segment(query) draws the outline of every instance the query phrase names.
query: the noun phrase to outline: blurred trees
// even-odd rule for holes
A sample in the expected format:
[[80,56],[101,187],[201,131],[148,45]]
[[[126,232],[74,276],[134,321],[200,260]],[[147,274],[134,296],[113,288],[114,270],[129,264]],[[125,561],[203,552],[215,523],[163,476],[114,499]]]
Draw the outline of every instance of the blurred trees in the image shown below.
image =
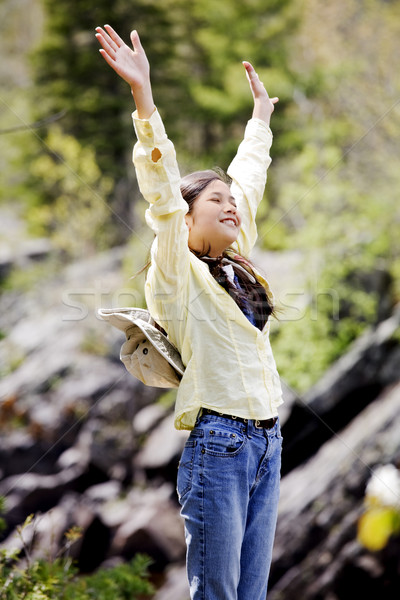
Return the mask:
[[[120,220],[113,219],[115,230],[115,243],[125,240],[130,233],[129,227],[121,228],[121,221],[128,223],[133,219],[130,208],[133,193],[130,157],[134,137],[130,119],[133,103],[128,86],[100,58],[94,32],[95,26],[110,22],[128,44],[130,29],[137,29],[150,60],[152,80],[156,102],[165,120],[168,133],[177,146],[183,169],[199,168],[199,162],[218,164],[226,168],[242,135],[244,124],[251,113],[252,101],[241,60],[252,60],[272,89],[282,97],[282,103],[289,98],[291,87],[289,74],[285,70],[285,48],[288,31],[296,24],[289,0],[283,2],[254,0],[245,4],[238,0],[226,0],[220,3],[198,0],[188,3],[181,0],[170,0],[160,3],[155,0],[117,0],[111,5],[105,0],[85,0],[61,2],[54,0],[43,0],[46,19],[45,34],[33,57],[34,73],[35,119],[65,110],[65,115],[60,123],[63,132],[76,138],[83,147],[93,147],[101,173],[114,180],[113,190],[104,197]],[[41,190],[36,178],[32,183],[48,198],[48,190]]]
[[[400,57],[400,4],[373,0],[326,3],[319,0],[309,0],[302,5],[301,25],[293,41],[290,63],[298,78],[288,119],[292,122],[292,133],[288,133],[286,157],[274,165],[273,182],[277,200],[261,227],[261,239],[267,247],[271,243],[291,248],[301,248],[305,254],[304,269],[309,279],[309,290],[312,302],[302,321],[284,323],[277,334],[276,346],[283,370],[304,389],[368,326],[390,314],[392,304],[399,300],[400,250],[400,206],[397,195],[400,183],[398,132],[400,124],[400,76],[396,66]],[[338,309],[332,313],[334,297],[338,299]]]
[[100,167],[118,175],[125,175],[125,166],[118,163],[132,142],[132,132],[127,117],[133,106],[128,87],[99,57],[97,42],[94,37],[94,26],[110,22],[128,44],[130,29],[137,28],[150,61],[153,87],[157,105],[163,113],[171,136],[179,148],[193,151],[193,141],[188,140],[188,131],[197,130],[195,150],[198,158],[205,154],[212,157],[228,156],[235,146],[230,135],[238,136],[233,126],[243,128],[243,120],[248,118],[252,102],[241,61],[245,59],[252,61],[274,91],[287,99],[292,95],[285,57],[288,35],[296,23],[291,0],[253,0],[245,3],[235,0],[216,3],[209,0],[195,0],[189,3],[179,0],[167,0],[161,4],[155,0],[118,0],[111,6],[104,0],[83,0],[60,3],[53,0],[43,0],[46,17],[46,32],[34,56],[35,89],[41,116],[45,107],[51,112],[68,111],[61,126],[70,134],[75,135],[83,145],[91,144],[95,147]]
[[107,229],[109,214],[104,200],[112,189],[112,180],[102,175],[95,159],[94,153],[91,148],[80,145],[76,138],[61,131],[58,125],[53,125],[45,139],[47,151],[31,161],[31,174],[40,182],[43,194],[53,202],[39,202],[32,204],[35,209],[31,218],[31,226],[38,234],[51,235],[55,246],[71,258],[78,258],[107,247],[109,240]]
[[[65,115],[59,124],[62,133],[74,137],[82,149],[89,148],[93,151],[99,170],[112,184],[103,196],[103,202],[109,205],[107,241],[113,245],[126,241],[130,235],[132,222],[131,202],[133,194],[132,181],[133,177],[130,159],[133,138],[130,114],[133,108],[133,102],[128,86],[105,64],[98,51],[99,47],[94,31],[96,26],[108,22],[128,41],[132,22],[135,17],[137,25],[152,31],[157,39],[166,40],[162,33],[166,27],[162,9],[155,4],[140,0],[133,3],[125,0],[117,0],[111,5],[106,1],[82,0],[59,3],[53,0],[43,0],[45,15],[45,31],[41,42],[32,56],[35,104],[35,116],[65,111]],[[32,183],[45,203],[52,204],[56,199],[53,193],[54,189],[48,186],[40,187],[40,180],[34,175]],[[165,40],[163,44],[154,44],[150,51],[155,63],[167,54]],[[99,237],[99,231],[93,231],[93,237]],[[84,173],[80,182],[84,188]],[[77,195],[76,202],[78,207],[80,200]],[[37,213],[32,217],[37,222]],[[49,149],[41,148],[46,153]]]

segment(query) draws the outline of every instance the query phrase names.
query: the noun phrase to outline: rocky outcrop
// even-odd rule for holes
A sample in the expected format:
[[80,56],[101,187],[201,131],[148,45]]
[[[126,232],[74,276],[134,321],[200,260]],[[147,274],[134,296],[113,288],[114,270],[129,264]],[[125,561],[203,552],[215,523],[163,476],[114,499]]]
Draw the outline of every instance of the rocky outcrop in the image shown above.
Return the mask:
[[398,597],[400,569],[400,556],[388,558],[400,548],[400,539],[392,540],[387,548],[379,553],[371,554],[356,542],[358,520],[363,510],[365,486],[375,466],[392,462],[400,466],[400,383],[387,389],[344,428],[336,433],[306,462],[296,468],[282,479],[280,508],[270,585],[271,589],[269,596],[271,600],[307,598],[350,598],[355,584],[349,587],[349,581],[357,582],[357,596],[364,598],[381,597],[386,599]]
[[[189,600],[186,580],[184,532],[175,492],[176,469],[187,432],[174,431],[172,409],[174,393],[146,387],[129,375],[118,358],[122,334],[96,319],[96,308],[116,305],[123,295],[127,304],[138,305],[135,293],[121,275],[121,263],[126,249],[117,249],[68,267],[24,294],[9,292],[0,296],[0,367],[3,375],[0,384],[0,495],[6,496],[6,530],[0,543],[1,547],[22,546],[15,529],[31,512],[37,516],[23,533],[32,542],[33,556],[57,554],[64,543],[64,533],[74,526],[80,526],[82,534],[70,549],[82,573],[130,558],[139,551],[151,556],[158,586],[155,600]],[[270,600],[312,599],[347,600],[349,578],[358,584],[361,598],[394,598],[394,586],[399,586],[399,540],[394,538],[382,552],[372,554],[361,547],[356,540],[356,524],[362,510],[365,485],[373,468],[380,463],[400,461],[399,413],[400,403],[400,348],[399,331],[400,309],[396,311],[357,341],[309,392],[300,398],[283,381],[285,401],[280,414],[284,438],[281,501],[269,595]]]
[[295,400],[290,413],[283,426],[282,432],[286,441],[284,473],[288,472],[313,455],[323,443],[330,439],[335,432],[343,428],[387,387],[400,379],[400,349],[398,337],[400,326],[400,307],[396,308],[391,316],[360,337],[345,355],[340,358],[324,375],[321,380],[300,399]]

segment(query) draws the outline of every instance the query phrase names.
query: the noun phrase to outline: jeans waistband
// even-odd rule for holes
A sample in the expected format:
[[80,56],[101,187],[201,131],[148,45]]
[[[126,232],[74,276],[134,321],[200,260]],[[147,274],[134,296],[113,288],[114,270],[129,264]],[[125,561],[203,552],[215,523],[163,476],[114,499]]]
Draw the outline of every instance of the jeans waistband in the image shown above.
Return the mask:
[[274,417],[269,419],[263,420],[259,420],[255,419],[253,420],[226,414],[222,413],[209,409],[202,408],[199,412],[198,418],[209,415],[211,416],[215,416],[227,419],[245,424],[245,425],[250,424],[254,425],[255,428],[260,429],[269,429],[273,428],[277,421],[278,417]]

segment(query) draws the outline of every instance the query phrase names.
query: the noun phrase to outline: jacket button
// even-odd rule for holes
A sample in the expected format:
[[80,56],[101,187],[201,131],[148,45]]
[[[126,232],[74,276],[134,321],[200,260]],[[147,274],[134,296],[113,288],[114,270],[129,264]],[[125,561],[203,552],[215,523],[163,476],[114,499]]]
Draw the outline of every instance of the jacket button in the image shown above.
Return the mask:
[[148,348],[144,348],[143,350],[143,354],[146,355],[148,354]]

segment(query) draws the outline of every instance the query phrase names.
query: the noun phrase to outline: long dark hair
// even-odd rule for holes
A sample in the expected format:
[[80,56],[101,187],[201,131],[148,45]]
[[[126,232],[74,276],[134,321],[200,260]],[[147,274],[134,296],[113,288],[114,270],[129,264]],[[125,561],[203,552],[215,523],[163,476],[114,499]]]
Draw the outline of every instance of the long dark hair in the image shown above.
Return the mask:
[[[210,272],[219,284],[226,290],[245,313],[252,313],[256,325],[259,329],[263,328],[269,317],[274,311],[272,301],[268,295],[266,289],[258,279],[251,262],[229,248],[219,258],[211,258],[207,256],[211,246],[203,248],[202,252],[191,251],[200,259],[208,264]],[[182,196],[189,206],[188,215],[192,212],[196,200],[201,192],[213,181],[219,180],[231,186],[231,179],[221,169],[197,171],[182,178],[180,189]],[[228,277],[223,267],[227,261],[231,264],[239,286],[233,284]]]

